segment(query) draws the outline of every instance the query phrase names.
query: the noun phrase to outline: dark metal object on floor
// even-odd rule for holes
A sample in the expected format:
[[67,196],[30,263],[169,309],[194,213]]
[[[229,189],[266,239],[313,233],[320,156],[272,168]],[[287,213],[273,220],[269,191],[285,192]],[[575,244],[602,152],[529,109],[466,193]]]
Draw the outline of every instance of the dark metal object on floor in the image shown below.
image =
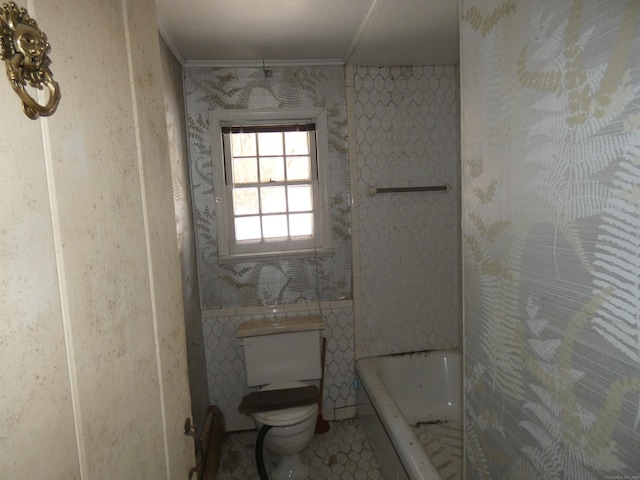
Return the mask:
[[191,480],[195,473],[197,480],[215,480],[219,466],[222,442],[225,430],[224,419],[221,411],[215,406],[210,406],[201,429],[192,424],[188,417],[185,422],[185,434],[194,438],[196,461],[196,466],[190,469],[188,478]]
[[322,337],[321,364],[322,369],[321,374],[320,385],[319,392],[320,390],[319,405],[319,413],[316,422],[315,433],[320,434],[327,433],[330,429],[330,425],[323,417],[322,409],[323,401],[324,379],[325,370],[326,348],[326,344],[327,342],[326,337]]
[[259,476],[259,480],[269,480],[264,463],[263,453],[264,445],[263,447],[265,437],[268,432],[272,427],[271,425],[263,425],[258,434],[255,447],[255,458]]

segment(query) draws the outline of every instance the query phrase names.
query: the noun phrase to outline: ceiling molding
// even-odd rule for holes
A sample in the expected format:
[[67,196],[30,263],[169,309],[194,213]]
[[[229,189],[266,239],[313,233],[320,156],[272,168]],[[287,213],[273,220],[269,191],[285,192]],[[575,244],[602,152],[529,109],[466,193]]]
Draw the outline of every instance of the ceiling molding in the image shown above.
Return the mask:
[[348,64],[359,44],[365,32],[377,14],[384,2],[384,0],[373,0],[369,8],[352,40],[350,45],[347,50],[344,57],[344,63]]
[[163,40],[178,62],[183,66],[185,65],[186,61],[183,55],[179,51],[175,44],[175,43],[162,22],[160,18],[156,17],[158,27],[159,35]]
[[203,67],[226,68],[241,68],[245,67],[254,68],[280,67],[291,66],[329,66],[344,65],[343,59],[304,59],[302,60],[263,60],[257,61],[235,60],[209,61],[187,60],[184,64],[185,67]]

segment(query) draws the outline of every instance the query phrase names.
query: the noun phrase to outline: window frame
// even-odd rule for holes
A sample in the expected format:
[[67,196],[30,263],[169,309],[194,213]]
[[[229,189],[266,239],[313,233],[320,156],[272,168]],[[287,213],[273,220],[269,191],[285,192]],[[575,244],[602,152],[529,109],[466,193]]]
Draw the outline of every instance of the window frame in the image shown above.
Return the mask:
[[[327,177],[328,149],[328,135],[326,111],[324,108],[305,108],[303,109],[257,109],[235,110],[210,110],[209,115],[211,138],[212,165],[214,176],[213,181],[217,221],[218,257],[220,262],[264,259],[265,258],[283,258],[328,253],[332,251],[332,241]],[[254,126],[267,125],[289,125],[303,122],[315,124],[315,133],[317,178],[311,181],[313,196],[314,222],[314,234],[312,239],[277,241],[272,242],[240,243],[235,241],[235,234],[233,204],[233,183],[227,184],[225,150],[223,139],[223,126],[232,125]]]

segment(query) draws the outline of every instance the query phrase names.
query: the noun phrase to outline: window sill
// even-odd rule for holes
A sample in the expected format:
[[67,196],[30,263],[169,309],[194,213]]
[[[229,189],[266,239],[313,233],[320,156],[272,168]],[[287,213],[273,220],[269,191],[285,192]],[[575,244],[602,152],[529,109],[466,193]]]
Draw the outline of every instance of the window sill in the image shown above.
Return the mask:
[[315,249],[301,250],[286,252],[267,252],[259,253],[235,254],[224,256],[218,256],[218,261],[220,264],[239,263],[258,261],[275,260],[282,260],[305,257],[309,258],[319,256],[328,256],[334,253],[333,249],[328,248],[326,249]]

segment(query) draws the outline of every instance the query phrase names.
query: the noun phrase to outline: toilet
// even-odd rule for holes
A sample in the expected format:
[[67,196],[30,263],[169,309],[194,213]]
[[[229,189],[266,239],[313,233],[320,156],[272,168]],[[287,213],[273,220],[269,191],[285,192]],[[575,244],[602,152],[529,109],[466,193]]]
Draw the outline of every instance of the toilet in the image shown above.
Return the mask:
[[[238,326],[237,336],[243,349],[248,387],[259,387],[260,392],[265,392],[308,386],[304,381],[319,380],[322,374],[321,355],[321,333],[324,326],[321,317],[311,315],[306,316],[246,321]],[[264,440],[264,447],[279,457],[276,469],[268,475],[271,480],[307,480],[309,471],[299,455],[312,441],[319,411],[317,402],[305,405],[251,413],[259,432],[263,425],[271,426]]]

